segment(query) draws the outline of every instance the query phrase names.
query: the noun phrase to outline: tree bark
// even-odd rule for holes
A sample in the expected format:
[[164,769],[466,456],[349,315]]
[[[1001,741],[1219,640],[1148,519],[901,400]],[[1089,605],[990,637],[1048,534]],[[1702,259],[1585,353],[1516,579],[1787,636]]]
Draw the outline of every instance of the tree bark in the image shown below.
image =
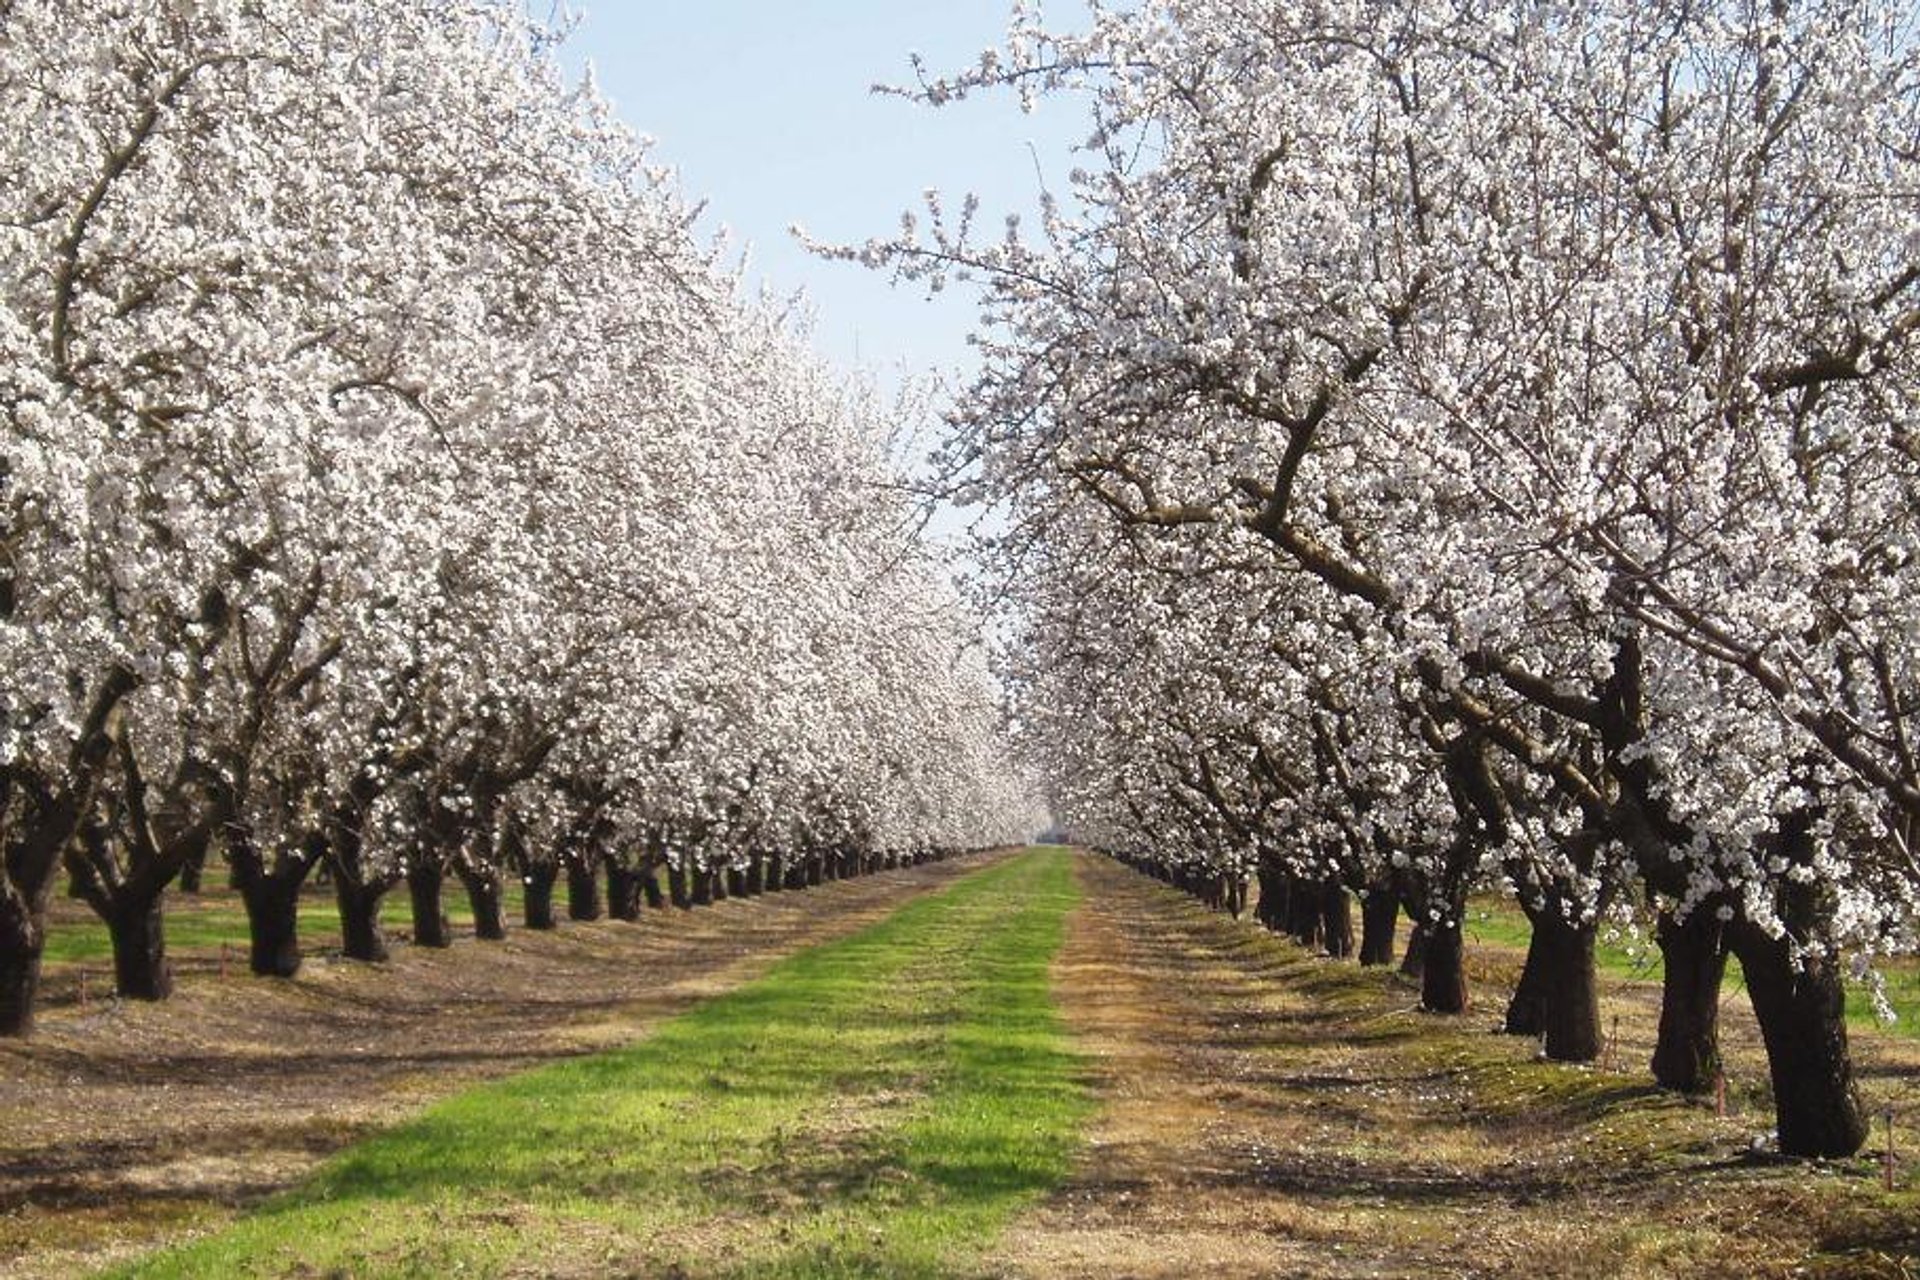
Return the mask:
[[1536,936],[1546,938],[1545,969],[1547,998],[1543,1028],[1546,1058],[1559,1062],[1588,1062],[1599,1058],[1602,1047],[1598,994],[1595,976],[1596,925],[1590,922],[1572,923],[1551,909],[1535,925]]
[[343,951],[348,958],[373,963],[383,963],[390,959],[390,949],[379,919],[381,904],[387,889],[385,883],[370,887],[355,884],[349,877],[335,873],[334,892],[341,922]]
[[1426,920],[1412,916],[1411,926],[1400,966],[1400,973],[1408,978],[1419,979],[1423,977],[1431,932]]
[[[1831,957],[1815,955],[1796,962],[1789,938],[1772,939],[1751,924],[1739,923],[1728,931],[1744,971],[1749,995],[1765,1041],[1773,1090],[1779,1147],[1783,1154],[1805,1157],[1839,1157],[1854,1155],[1867,1140],[1868,1124],[1853,1082],[1844,1009],[1844,984]],[[1791,885],[1787,894],[1811,893],[1801,886]]]
[[437,861],[427,859],[418,861],[409,869],[407,877],[412,913],[414,945],[438,949],[451,946],[452,941],[450,921],[441,904],[446,871]]
[[299,875],[272,872],[246,877],[240,890],[248,918],[250,937],[250,969],[254,975],[291,978],[299,971],[302,959],[298,936],[298,909],[301,886],[305,878],[304,868]]
[[646,873],[629,867],[616,858],[609,857],[606,861],[608,912],[612,919],[627,922],[634,922],[640,919],[642,893],[641,880]]
[[179,880],[179,887],[184,894],[198,895],[202,890],[204,869],[208,851],[203,847],[197,855],[191,856],[182,864]]
[[1527,909],[1531,933],[1520,979],[1509,1002],[1503,1027],[1504,1033],[1517,1036],[1540,1036],[1547,1022],[1547,1007],[1551,999],[1547,952],[1549,944],[1537,918],[1540,913]]
[[1320,945],[1323,920],[1318,886],[1302,876],[1288,875],[1288,910],[1287,933],[1300,946],[1313,950]]
[[553,905],[553,892],[558,876],[558,865],[551,862],[535,862],[528,865],[523,877],[523,919],[527,928],[533,930],[550,930],[556,927]]
[[1371,967],[1391,964],[1394,956],[1396,926],[1400,908],[1397,896],[1391,888],[1376,886],[1366,891],[1362,904],[1362,933],[1359,958],[1362,965]]
[[693,906],[689,886],[689,871],[684,859],[668,863],[668,886],[670,899],[673,906],[682,909],[688,909]]
[[1463,935],[1458,913],[1429,925],[1422,974],[1422,1007],[1429,1012],[1452,1015],[1465,1013],[1470,1006],[1465,972]]
[[1714,903],[1699,904],[1682,923],[1669,911],[1661,911],[1655,935],[1663,957],[1663,993],[1656,1047],[1651,1066],[1656,1083],[1663,1088],[1691,1094],[1711,1093],[1722,1069],[1717,1033],[1720,992],[1727,958],[1723,925],[1717,918]]
[[44,917],[33,911],[28,903],[13,894],[0,895],[0,1037],[25,1037],[32,1032],[45,940]]
[[501,941],[507,937],[503,880],[499,870],[491,865],[476,868],[460,867],[456,871],[467,894],[477,939],[489,941]]
[[568,916],[573,921],[587,922],[598,921],[603,913],[597,869],[593,861],[569,857],[566,861]]
[[1320,894],[1322,939],[1327,955],[1337,958],[1351,957],[1355,949],[1350,895],[1338,880],[1329,879],[1322,885]]
[[648,909],[663,909],[667,904],[660,882],[658,865],[650,863],[643,868],[640,877],[640,884]]

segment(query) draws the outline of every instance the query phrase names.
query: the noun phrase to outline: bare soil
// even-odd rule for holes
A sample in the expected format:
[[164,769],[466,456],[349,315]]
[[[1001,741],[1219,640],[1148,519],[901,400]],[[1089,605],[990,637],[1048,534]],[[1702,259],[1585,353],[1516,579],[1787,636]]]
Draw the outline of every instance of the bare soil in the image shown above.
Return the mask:
[[221,973],[218,955],[182,956],[176,996],[160,1004],[78,999],[64,974],[32,1040],[0,1043],[0,1279],[82,1274],[135,1252],[212,1228],[298,1179],[338,1148],[470,1084],[552,1060],[631,1042],[661,1020],[756,977],[786,954],[842,936],[985,864],[983,855],[685,911],[649,911],[640,923],[565,923],[553,932],[513,931],[504,943],[461,941],[449,951],[396,946],[392,962],[374,967],[315,952],[294,980],[284,981]]
[[[1581,1068],[1535,1061],[1534,1043],[1493,1034],[1521,957],[1495,949],[1476,958],[1481,1005],[1468,1017],[1445,1020],[1416,1012],[1417,992],[1398,977],[1315,956],[1216,913],[1107,860],[1089,857],[1080,865],[1087,892],[1057,966],[1056,986],[1101,1101],[1077,1175],[997,1249],[994,1274],[1025,1277],[1710,1276],[1920,1274],[1920,1200],[1910,1166],[1897,1196],[1879,1190],[1878,1137],[1863,1158],[1814,1164],[1776,1161],[1752,1149],[1769,1122],[1756,1028],[1738,1004],[1723,1010],[1734,1087],[1728,1113],[1652,1091],[1646,1079],[1659,991],[1645,984],[1609,983],[1604,1014],[1618,1040],[1610,1063]],[[1911,1098],[1920,1078],[1920,1045],[1871,1036],[1855,1044],[1868,1099]],[[1901,1145],[1920,1157],[1909,1102]]]

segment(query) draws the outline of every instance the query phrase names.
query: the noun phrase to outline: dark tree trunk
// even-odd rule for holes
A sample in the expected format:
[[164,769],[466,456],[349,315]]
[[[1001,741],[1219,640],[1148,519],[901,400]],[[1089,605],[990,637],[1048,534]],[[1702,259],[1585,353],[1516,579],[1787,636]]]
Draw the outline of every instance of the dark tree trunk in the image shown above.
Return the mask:
[[574,921],[588,922],[600,919],[603,913],[597,869],[593,861],[569,858],[566,867],[567,883],[568,917]]
[[640,884],[648,909],[663,909],[667,904],[660,882],[658,865],[650,864],[643,868],[640,877]]
[[1723,926],[1712,902],[1699,904],[1681,924],[1666,910],[1659,917],[1655,935],[1663,957],[1663,993],[1656,1048],[1651,1065],[1656,1083],[1662,1088],[1693,1094],[1712,1092],[1722,1069],[1717,1033],[1720,992],[1727,958]]
[[1303,877],[1288,875],[1288,906],[1287,934],[1300,946],[1311,949],[1320,946],[1323,923],[1320,897],[1317,885]]
[[816,854],[808,858],[806,869],[806,886],[811,887],[818,887],[823,883],[824,873],[824,855]]
[[1411,926],[1400,966],[1400,973],[1404,976],[1415,979],[1422,978],[1432,930],[1424,919],[1410,913]]
[[1399,906],[1396,894],[1389,888],[1375,886],[1367,891],[1362,902],[1362,933],[1360,949],[1360,963],[1364,966],[1384,966],[1392,963]]
[[674,907],[684,909],[690,908],[692,903],[689,885],[689,872],[685,860],[668,863],[668,883],[671,902]]
[[445,876],[444,868],[433,860],[422,860],[411,866],[407,877],[412,913],[414,945],[431,948],[448,948],[452,941],[450,922],[442,907],[442,893]]
[[8,894],[0,897],[0,1037],[24,1037],[32,1032],[45,938],[44,918],[18,897]]
[[1421,1006],[1429,1012],[1448,1015],[1465,1013],[1470,1008],[1464,965],[1463,936],[1459,916],[1455,914],[1429,926],[1422,973]]
[[507,937],[503,880],[500,872],[496,867],[488,866],[474,869],[459,868],[457,872],[468,897],[476,938],[488,941],[501,941]]
[[726,874],[727,893],[729,897],[742,897],[747,896],[747,878],[745,870],[735,867],[729,867]]
[[550,862],[535,862],[528,865],[523,877],[523,916],[526,927],[533,930],[552,930],[556,925],[553,904],[553,893],[558,874],[558,864]]
[[1598,1059],[1602,1046],[1598,997],[1594,967],[1596,927],[1591,923],[1571,923],[1551,907],[1534,926],[1535,937],[1546,942],[1543,958],[1546,999],[1542,1029],[1547,1059],[1562,1062],[1586,1062]]
[[280,872],[245,877],[241,892],[249,923],[250,939],[250,968],[255,975],[290,978],[298,972],[302,959],[298,936],[298,904],[304,873],[296,876]]
[[785,864],[778,854],[768,854],[763,861],[762,886],[764,892],[779,892],[785,890]]
[[1288,889],[1286,875],[1275,866],[1263,864],[1259,869],[1260,898],[1256,908],[1257,920],[1271,932],[1280,932],[1285,929],[1288,916]]
[[617,859],[610,858],[606,860],[608,909],[609,915],[614,919],[627,922],[639,921],[641,912],[641,881],[645,873],[626,866]]
[[164,887],[143,893],[124,885],[114,896],[111,912],[106,918],[115,960],[116,991],[124,998],[153,1001],[166,999],[173,991],[173,977],[165,952],[163,901]]
[[713,892],[714,874],[711,869],[703,866],[694,870],[691,875],[691,901],[694,906],[710,906],[713,901]]
[[199,852],[187,858],[182,865],[179,880],[179,888],[184,894],[198,895],[202,890],[205,864],[208,850],[203,846]]
[[766,863],[764,858],[756,855],[750,861],[744,877],[745,896],[755,897],[764,893],[766,882]]
[[385,883],[370,887],[356,884],[346,875],[335,874],[334,892],[341,923],[343,951],[348,958],[373,963],[386,962],[390,957],[390,949],[379,919],[382,900],[387,890]]
[[1867,1140],[1868,1127],[1852,1077],[1844,1007],[1844,985],[1830,957],[1813,956],[1796,963],[1788,938],[1772,939],[1756,927],[1742,923],[1728,931],[1745,974],[1747,989],[1765,1041],[1774,1098],[1779,1148],[1783,1154],[1806,1157],[1853,1156]]
[[1547,954],[1549,944],[1539,924],[1534,911],[1528,910],[1531,934],[1521,975],[1507,1009],[1503,1030],[1507,1034],[1519,1036],[1540,1036],[1544,1031],[1551,994]]
[[1355,949],[1350,895],[1339,881],[1330,879],[1321,887],[1321,923],[1323,944],[1328,955],[1337,958],[1349,958]]

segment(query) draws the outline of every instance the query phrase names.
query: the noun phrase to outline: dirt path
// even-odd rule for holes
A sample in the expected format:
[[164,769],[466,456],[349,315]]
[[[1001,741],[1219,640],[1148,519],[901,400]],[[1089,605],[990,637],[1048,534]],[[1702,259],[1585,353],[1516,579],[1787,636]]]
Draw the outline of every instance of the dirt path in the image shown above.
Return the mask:
[[32,1041],[0,1044],[0,1278],[82,1273],[156,1241],[213,1225],[290,1183],[346,1143],[465,1085],[550,1060],[630,1041],[660,1020],[761,974],[781,956],[844,935],[992,859],[986,855],[686,911],[650,912],[640,924],[574,924],[545,935],[517,929],[504,944],[461,943],[444,953],[397,947],[393,963],[378,968],[315,955],[291,983],[188,970],[174,999],[158,1005],[104,1003],[47,1011]]
[[[1494,1013],[1441,1021],[1412,1011],[1416,996],[1384,976],[1301,953],[1100,858],[1081,862],[1087,896],[1056,969],[1056,986],[1091,1067],[1100,1107],[1076,1178],[996,1249],[995,1274],[1026,1277],[1507,1276],[1763,1275],[1791,1273],[1822,1246],[1852,1250],[1824,1260],[1835,1274],[1901,1276],[1920,1244],[1875,1197],[1870,1160],[1785,1168],[1747,1158],[1756,1116],[1717,1118],[1708,1109],[1651,1093],[1640,1076],[1533,1063],[1529,1044],[1487,1034]],[[1914,1059],[1885,1062],[1875,1070],[1912,1071]],[[1855,1205],[1877,1205],[1876,1216],[1850,1221]]]

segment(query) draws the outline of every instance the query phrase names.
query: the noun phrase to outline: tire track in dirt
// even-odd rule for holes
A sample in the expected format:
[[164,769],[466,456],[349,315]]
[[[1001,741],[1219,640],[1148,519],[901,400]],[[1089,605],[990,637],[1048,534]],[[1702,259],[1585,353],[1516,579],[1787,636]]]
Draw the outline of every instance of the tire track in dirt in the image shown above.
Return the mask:
[[842,937],[1006,855],[1002,851],[681,911],[649,911],[639,923],[565,924],[551,933],[515,929],[504,943],[461,942],[447,952],[397,946],[390,964],[372,967],[316,953],[292,981],[187,974],[172,1000],[154,1005],[114,1002],[47,1011],[33,1040],[0,1044],[0,1280],[84,1273],[140,1249],[208,1229],[295,1181],[340,1147],[468,1085],[550,1061],[631,1042],[665,1019],[751,980],[797,950]]

